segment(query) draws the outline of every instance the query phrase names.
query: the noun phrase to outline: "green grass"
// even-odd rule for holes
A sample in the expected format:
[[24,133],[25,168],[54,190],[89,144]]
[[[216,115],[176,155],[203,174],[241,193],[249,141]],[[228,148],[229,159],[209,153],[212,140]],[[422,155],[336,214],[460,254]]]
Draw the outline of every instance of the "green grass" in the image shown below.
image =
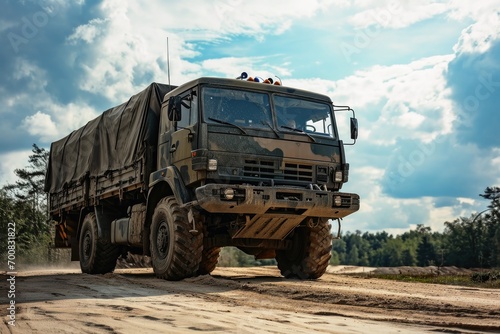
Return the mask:
[[417,275],[395,274],[375,274],[363,275],[363,277],[377,278],[381,279],[394,280],[406,282],[425,283],[438,284],[453,285],[470,287],[485,288],[500,289],[500,278],[499,271],[487,271],[479,273],[475,273],[471,275]]

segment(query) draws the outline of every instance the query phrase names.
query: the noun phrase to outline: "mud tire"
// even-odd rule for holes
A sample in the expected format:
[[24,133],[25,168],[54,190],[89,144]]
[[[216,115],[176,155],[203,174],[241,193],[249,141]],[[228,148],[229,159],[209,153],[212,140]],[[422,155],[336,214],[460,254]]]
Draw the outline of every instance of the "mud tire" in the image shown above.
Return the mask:
[[214,248],[204,249],[202,255],[202,259],[198,270],[197,275],[205,275],[209,274],[216,268],[221,250],[221,248],[219,247],[212,247]]
[[277,250],[276,255],[277,263],[282,275],[287,278],[295,277],[301,279],[316,279],[322,276],[325,272],[328,266],[331,257],[332,243],[333,238],[330,230],[331,226],[326,218],[310,218],[309,224],[296,228],[291,237],[292,241],[292,248],[287,250]]
[[88,213],[84,219],[81,230],[79,240],[79,249],[80,265],[82,273],[95,274],[103,274],[113,272],[116,266],[117,260],[119,256],[119,247],[110,243],[110,241],[105,241],[98,238],[98,232],[97,221],[95,213]]
[[203,242],[203,236],[201,233],[193,234],[189,232],[190,226],[186,210],[181,208],[174,197],[170,196],[160,200],[155,209],[152,220],[150,239],[150,246],[152,266],[157,277],[173,281],[195,276],[198,270],[202,256]]

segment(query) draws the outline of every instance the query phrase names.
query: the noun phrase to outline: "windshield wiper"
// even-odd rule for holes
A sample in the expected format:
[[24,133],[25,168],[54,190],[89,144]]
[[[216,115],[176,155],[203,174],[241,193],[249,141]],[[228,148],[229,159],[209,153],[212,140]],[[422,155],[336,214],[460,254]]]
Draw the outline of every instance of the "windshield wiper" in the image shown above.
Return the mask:
[[300,129],[287,126],[282,125],[279,127],[283,128],[293,131],[298,132],[302,134],[304,134],[310,138],[313,142],[317,142],[316,141],[312,136]]
[[279,134],[272,126],[268,121],[261,120],[261,122],[263,125],[267,125],[275,134],[277,138],[280,138],[280,135]]
[[226,121],[210,117],[208,117],[208,119],[217,123],[228,125],[238,128],[243,134],[247,135],[246,131],[244,129],[237,125]]

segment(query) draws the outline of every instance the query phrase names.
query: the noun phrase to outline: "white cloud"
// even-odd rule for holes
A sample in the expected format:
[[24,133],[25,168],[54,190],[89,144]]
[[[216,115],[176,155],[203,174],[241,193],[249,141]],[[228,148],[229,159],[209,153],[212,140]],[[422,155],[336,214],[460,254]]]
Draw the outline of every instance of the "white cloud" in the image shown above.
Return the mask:
[[[492,169],[497,171],[500,170],[500,148],[494,148],[492,151],[492,156],[491,165]],[[500,174],[498,173],[496,173],[496,179],[493,184],[500,185]]]
[[[497,11],[493,11],[482,15],[478,18],[478,21],[463,30],[458,42],[454,47],[454,51],[459,54],[462,53],[483,53],[491,48],[493,42],[500,39],[500,12],[497,7]],[[500,1],[496,4],[500,7]]]
[[32,153],[31,150],[24,150],[20,151],[16,151],[2,154],[0,154],[0,186],[10,183],[14,183],[17,179],[17,177],[14,172],[15,169],[23,168],[28,165],[28,156]]
[[[163,82],[167,82],[166,60],[166,38],[169,37],[171,74],[172,84],[180,84],[197,77],[205,70],[203,66],[228,76],[236,76],[241,70],[241,63],[248,60],[244,58],[231,58],[207,60],[200,65],[186,60],[199,54],[189,41],[208,41],[212,43],[238,35],[250,35],[259,40],[270,34],[279,34],[288,29],[295,19],[310,18],[314,13],[324,10],[333,4],[329,1],[313,1],[306,4],[299,0],[288,1],[286,5],[262,0],[251,2],[233,0],[211,3],[199,0],[188,2],[165,3],[160,1],[141,3],[123,1],[109,0],[103,2],[100,7],[103,18],[93,20],[76,28],[72,35],[66,40],[70,43],[77,45],[79,41],[86,43],[93,42],[93,50],[82,64],[85,75],[80,84],[81,89],[104,96],[117,103],[122,101],[154,80]],[[292,72],[285,66],[268,65],[269,71],[276,75],[288,75]],[[257,58],[248,61],[262,65],[263,61]],[[227,64],[226,69],[220,64]]]
[[94,109],[85,104],[70,103],[66,105],[58,104],[50,100],[42,101],[39,105],[44,111],[38,111],[34,114],[26,117],[22,122],[21,127],[31,135],[39,137],[41,141],[48,142],[54,141],[67,135],[74,130],[79,128],[92,119],[98,116]]
[[32,62],[25,59],[21,57],[16,59],[12,73],[12,77],[14,80],[29,79],[27,88],[34,89],[36,88],[37,90],[42,89],[47,85],[47,81],[44,79],[46,76],[46,71],[42,69]]
[[[194,0],[189,2],[165,3],[161,1],[151,1],[146,4],[130,3],[128,13],[132,22],[144,24],[144,17],[148,17],[150,22],[167,30],[177,30],[181,27],[190,33],[189,38],[209,40],[214,37],[223,38],[228,35],[245,34],[259,36],[263,34],[279,34],[288,28],[294,19],[312,17],[316,12],[324,10],[333,5],[332,1],[326,1],[316,0],[305,3],[300,0],[287,1],[286,6],[281,2],[271,2],[264,0],[259,0],[250,2],[241,0],[230,0],[207,3],[201,0]],[[111,1],[102,6],[105,10],[115,10],[115,6],[122,6],[124,2],[119,2],[115,5]]]
[[248,75],[248,76],[255,77],[257,76],[265,79],[270,77],[274,80],[278,79],[274,76],[283,77],[290,76],[292,72],[287,66],[290,66],[290,63],[284,62],[281,67],[269,64],[269,61],[281,56],[278,55],[266,55],[268,56],[248,57],[228,57],[212,59],[208,59],[201,62],[201,67],[205,71],[210,71],[222,74],[222,76],[235,78],[241,73],[241,69],[245,69]]
[[[433,18],[439,15],[446,14],[449,18],[461,21],[465,19],[473,19],[476,23],[481,21],[490,23],[490,32],[495,31],[497,33],[495,16],[499,15],[500,0],[485,0],[477,2],[466,0],[451,0],[447,1],[425,0],[409,0],[405,1],[383,0],[361,0],[351,2],[350,8],[354,13],[349,17],[349,21],[355,28],[362,29],[368,29],[367,33],[371,33],[370,26],[377,26],[381,28],[398,29],[407,27],[419,22]],[[485,24],[485,30],[489,24]]]
[[[350,104],[358,110],[358,117],[367,125],[360,133],[361,139],[368,139],[374,143],[382,145],[394,144],[397,138],[409,138],[429,142],[439,135],[451,133],[454,115],[444,75],[449,61],[453,59],[453,55],[428,57],[406,64],[387,66],[376,66],[356,73],[350,76],[332,83],[325,81],[308,82],[304,83],[318,91],[324,91],[331,96],[336,104]],[[378,110],[373,107],[380,106]]]
[[94,19],[89,21],[89,23],[84,25],[79,26],[75,29],[74,33],[70,35],[67,39],[70,43],[74,44],[78,40],[82,40],[88,44],[92,43],[95,39],[97,37],[101,34],[106,27],[105,24],[107,20],[99,19]]
[[426,118],[422,115],[413,111],[409,111],[407,110],[407,112],[396,117],[396,123],[399,123],[403,128],[410,129],[415,129],[419,127],[424,121]]
[[500,0],[484,0],[480,1],[460,0],[452,0],[448,3],[450,10],[450,17],[459,20],[466,18],[471,18],[478,22],[482,17],[487,16],[492,13],[498,13],[500,6]]
[[399,1],[387,0],[385,1],[375,1],[355,2],[355,6],[360,6],[366,8],[352,16],[349,21],[354,27],[362,29],[375,25],[385,28],[403,28],[426,19],[428,19],[448,11],[448,4],[431,0],[412,0],[401,2]]
[[43,141],[49,141],[54,138],[54,136],[57,132],[57,128],[56,124],[52,121],[51,116],[39,111],[36,114],[29,116],[24,119],[22,123],[22,127],[30,134],[35,136],[39,136]]

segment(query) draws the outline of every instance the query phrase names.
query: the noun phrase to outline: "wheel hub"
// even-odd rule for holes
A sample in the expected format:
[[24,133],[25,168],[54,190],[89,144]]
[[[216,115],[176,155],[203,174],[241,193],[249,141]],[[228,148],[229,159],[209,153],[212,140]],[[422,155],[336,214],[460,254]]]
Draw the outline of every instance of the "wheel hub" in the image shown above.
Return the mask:
[[161,258],[165,258],[167,256],[169,248],[169,230],[168,226],[166,222],[162,222],[159,227],[158,230],[156,244],[157,242],[157,247],[156,247]]
[[91,245],[91,237],[90,232],[88,229],[85,233],[83,243],[83,254],[85,259],[91,258],[90,257],[92,248]]

